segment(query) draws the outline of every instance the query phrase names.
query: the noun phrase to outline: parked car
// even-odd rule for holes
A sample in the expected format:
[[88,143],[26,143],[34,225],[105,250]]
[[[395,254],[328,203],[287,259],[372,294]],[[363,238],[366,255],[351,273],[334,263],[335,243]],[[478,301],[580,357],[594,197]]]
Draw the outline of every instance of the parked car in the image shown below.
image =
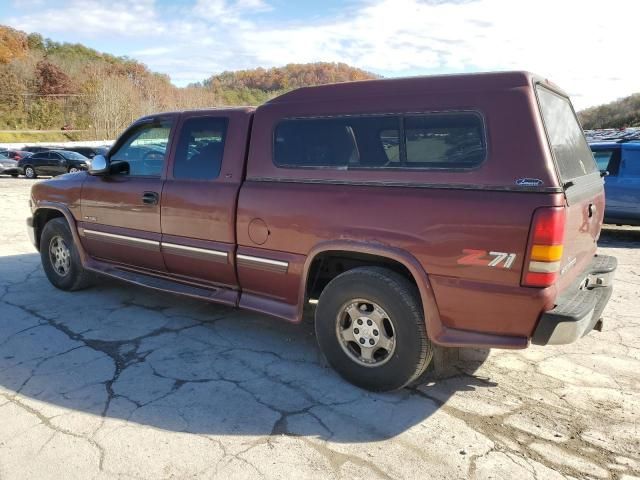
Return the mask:
[[2,149],[1,148],[0,153],[6,156],[11,159],[18,161],[22,159],[31,155],[32,155],[32,153],[27,151],[10,149]]
[[91,159],[97,155],[105,155],[109,149],[105,147],[96,147],[78,146],[76,147],[64,147],[64,150],[73,151],[79,153],[87,158]]
[[7,155],[8,154],[0,151],[0,175],[10,175],[13,177],[18,177],[19,171],[17,164],[18,162]]
[[32,146],[26,146],[21,149],[24,151],[30,152],[31,154],[38,153],[49,151],[51,150],[62,149],[62,147],[58,146],[52,146],[54,145],[49,146],[36,145]]
[[640,226],[640,141],[606,141],[590,143],[590,146],[599,169],[603,172],[608,172],[605,181],[606,202],[604,219],[605,223]]
[[21,172],[28,178],[35,178],[39,175],[54,176],[66,173],[73,173],[88,169],[89,159],[79,153],[65,150],[52,150],[50,151],[36,153],[18,162],[18,166]]
[[269,314],[291,322],[301,322],[305,304],[314,303],[317,343],[333,368],[359,387],[380,391],[402,388],[420,376],[432,359],[432,345],[512,348],[573,342],[602,325],[601,315],[611,294],[616,258],[596,253],[604,210],[604,185],[567,95],[546,80],[524,72],[500,73],[365,81],[303,88],[282,95],[258,107],[164,113],[141,118],[121,135],[107,156],[94,156],[88,174],[69,175],[36,184],[31,189],[32,217],[26,222],[49,281],[64,291],[89,286],[92,271],[155,289]]

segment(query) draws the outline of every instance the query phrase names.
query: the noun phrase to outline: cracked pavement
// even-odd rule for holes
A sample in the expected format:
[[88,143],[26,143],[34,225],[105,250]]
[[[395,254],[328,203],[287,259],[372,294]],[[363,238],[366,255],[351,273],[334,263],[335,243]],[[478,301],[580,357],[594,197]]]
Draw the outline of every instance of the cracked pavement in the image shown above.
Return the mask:
[[640,479],[640,229],[608,227],[601,241],[602,252],[618,256],[619,263],[614,294],[605,313],[604,332],[593,332],[572,346],[534,347],[521,351],[461,350],[454,373],[443,379],[424,378],[417,386],[392,394],[369,394],[341,380],[322,360],[315,342],[311,320],[297,326],[252,313],[155,292],[105,279],[91,289],[70,293],[55,290],[44,277],[39,257],[26,237],[27,203],[32,180],[0,178],[0,407],[0,479],[93,478],[364,478],[625,479]]

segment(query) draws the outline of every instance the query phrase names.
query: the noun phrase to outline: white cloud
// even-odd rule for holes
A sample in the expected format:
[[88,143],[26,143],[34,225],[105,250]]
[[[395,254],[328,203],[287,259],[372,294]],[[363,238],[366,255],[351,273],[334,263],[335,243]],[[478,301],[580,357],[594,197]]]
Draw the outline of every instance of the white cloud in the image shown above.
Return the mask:
[[539,0],[535,2],[512,0],[425,1],[415,0],[360,0],[334,12],[332,18],[299,18],[294,21],[276,22],[279,13],[265,0],[196,0],[190,5],[181,4],[168,10],[150,0],[130,0],[113,3],[73,0],[62,7],[54,7],[9,20],[13,26],[52,35],[57,31],[78,32],[79,38],[98,31],[107,37],[116,34],[136,42],[132,52],[153,69],[168,73],[178,85],[200,80],[222,70],[283,65],[290,62],[339,61],[387,75],[399,75],[440,72],[527,69],[546,76],[569,92],[578,108],[605,102],[640,90],[637,77],[640,72],[633,59],[640,3],[635,0],[617,0],[615,9],[625,15],[605,15],[605,8],[600,0]]
[[9,18],[8,24],[22,30],[49,34],[58,33],[73,33],[85,37],[98,37],[115,34],[127,37],[136,38],[148,35],[159,35],[165,32],[165,24],[156,16],[154,0],[121,0],[113,2],[94,0],[72,0],[60,5],[49,4],[44,8],[39,8],[35,11],[18,17]]

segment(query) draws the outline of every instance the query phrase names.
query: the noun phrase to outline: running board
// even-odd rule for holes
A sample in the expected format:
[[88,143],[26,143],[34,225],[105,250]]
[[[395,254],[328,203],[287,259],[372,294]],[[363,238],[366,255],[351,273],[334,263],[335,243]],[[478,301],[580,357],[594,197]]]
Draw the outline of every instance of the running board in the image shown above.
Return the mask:
[[96,273],[137,285],[160,291],[198,299],[210,302],[219,303],[232,306],[238,306],[239,292],[231,289],[205,286],[200,286],[179,282],[174,280],[110,265],[102,262],[93,260],[90,265],[86,265],[85,268]]

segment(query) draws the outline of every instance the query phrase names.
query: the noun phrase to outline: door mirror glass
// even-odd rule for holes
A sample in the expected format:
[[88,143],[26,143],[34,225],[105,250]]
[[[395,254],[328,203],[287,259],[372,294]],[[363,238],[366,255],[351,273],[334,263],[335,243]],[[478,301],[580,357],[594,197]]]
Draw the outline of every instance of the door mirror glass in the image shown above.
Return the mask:
[[107,158],[102,155],[97,155],[91,160],[88,173],[91,175],[106,175],[109,171],[109,162]]

